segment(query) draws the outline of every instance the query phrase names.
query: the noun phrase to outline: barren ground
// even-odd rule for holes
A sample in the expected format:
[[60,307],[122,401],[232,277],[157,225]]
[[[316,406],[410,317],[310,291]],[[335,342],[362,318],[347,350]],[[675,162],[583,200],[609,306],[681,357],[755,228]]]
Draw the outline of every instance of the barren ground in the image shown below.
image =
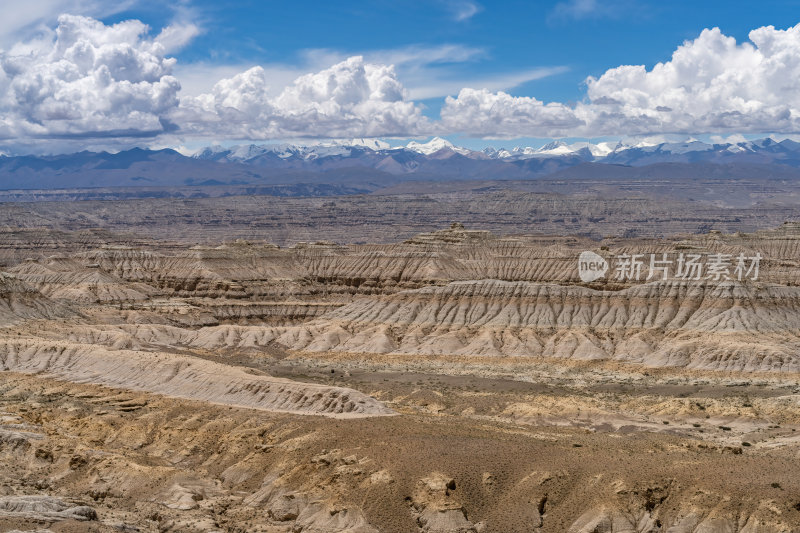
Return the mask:
[[[199,247],[101,230],[5,228],[2,232],[4,270],[0,286],[0,531],[418,532],[800,532],[800,485],[796,467],[800,451],[800,226],[785,224],[755,233],[675,235],[659,239],[638,237],[602,239],[538,235],[497,236],[456,226],[389,245],[307,243],[288,248],[241,241]],[[674,281],[578,281],[575,260],[583,249],[611,256],[633,252],[763,254],[759,280],[721,283]]]

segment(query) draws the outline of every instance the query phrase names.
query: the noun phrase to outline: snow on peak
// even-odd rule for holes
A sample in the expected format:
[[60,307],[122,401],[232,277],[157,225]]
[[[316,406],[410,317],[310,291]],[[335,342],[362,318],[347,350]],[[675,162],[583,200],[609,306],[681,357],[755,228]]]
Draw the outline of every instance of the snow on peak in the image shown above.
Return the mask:
[[573,154],[585,147],[589,146],[589,143],[576,143],[572,145],[568,145],[562,141],[553,141],[538,149],[535,153],[538,155],[552,156],[556,156]]
[[593,156],[598,157],[604,157],[614,152],[620,146],[619,142],[601,142],[597,144],[590,144],[588,147]]
[[531,147],[521,147],[517,146],[510,150],[502,148],[498,149],[485,149],[484,153],[488,154],[492,157],[500,159],[524,159],[536,157],[555,157],[578,154],[581,151],[589,153],[593,158],[603,158],[617,151],[623,150],[629,148],[620,142],[602,142],[595,144],[583,141],[570,144],[559,140],[555,140],[539,148],[535,149]]
[[617,158],[627,151],[633,158],[650,154],[669,154],[680,156],[695,152],[715,151],[732,154],[765,150],[775,151],[777,146],[783,149],[800,152],[800,143],[783,140],[779,146],[775,140],[765,139],[733,143],[711,144],[691,138],[676,142],[655,137],[593,143],[581,141],[568,144],[562,140],[555,140],[538,148],[527,147],[501,148],[489,147],[476,151],[454,145],[451,141],[440,137],[434,137],[425,142],[410,141],[405,147],[393,147],[388,143],[379,139],[362,138],[331,140],[306,146],[289,144],[246,144],[230,146],[211,145],[195,152],[193,157],[202,159],[243,162],[266,156],[273,158],[311,160],[328,157],[354,157],[366,151],[404,150],[442,159],[457,154],[473,159],[492,159],[512,161],[533,158],[577,157],[587,161],[598,161],[611,157]]
[[683,154],[693,152],[711,150],[713,146],[692,138],[690,138],[682,142],[660,144],[660,150],[668,152],[672,154]]
[[544,145],[537,150],[538,153],[547,153],[555,151],[562,151],[569,146],[563,141],[558,140],[554,140]]
[[192,157],[199,158],[207,158],[226,151],[226,149],[221,146],[216,144],[201,148],[195,151],[192,155]]
[[230,147],[230,152],[229,159],[244,161],[261,155],[268,151],[268,147],[252,144],[248,145],[238,145]]
[[354,147],[363,147],[375,151],[391,149],[391,145],[388,143],[379,139],[369,138],[354,138],[352,139],[345,139],[333,140],[319,145],[322,146]]
[[379,139],[366,139],[360,138],[358,139],[353,139],[349,140],[347,144],[350,146],[356,146],[368,148],[375,151],[391,149],[391,145],[388,143]]
[[415,141],[411,141],[406,145],[406,149],[427,155],[430,155],[440,151],[440,150],[447,149],[460,154],[465,155],[469,154],[471,151],[465,148],[457,147],[447,140],[440,137],[435,137],[425,143],[419,143]]

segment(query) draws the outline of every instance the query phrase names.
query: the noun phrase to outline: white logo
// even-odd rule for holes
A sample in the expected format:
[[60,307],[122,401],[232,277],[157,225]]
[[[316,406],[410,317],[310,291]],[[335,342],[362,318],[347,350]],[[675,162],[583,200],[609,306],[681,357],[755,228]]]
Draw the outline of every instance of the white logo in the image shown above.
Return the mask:
[[758,281],[760,274],[760,263],[763,258],[759,252],[752,256],[716,253],[712,254],[692,253],[623,253],[610,258],[614,268],[609,268],[609,264],[602,256],[590,251],[583,251],[578,258],[578,268],[580,280],[587,283],[603,278],[609,270],[613,271],[613,279],[620,282],[665,281],[669,279],[691,281]]
[[580,254],[578,261],[578,270],[580,278],[583,282],[591,282],[604,277],[609,267],[605,259],[592,251],[585,251]]

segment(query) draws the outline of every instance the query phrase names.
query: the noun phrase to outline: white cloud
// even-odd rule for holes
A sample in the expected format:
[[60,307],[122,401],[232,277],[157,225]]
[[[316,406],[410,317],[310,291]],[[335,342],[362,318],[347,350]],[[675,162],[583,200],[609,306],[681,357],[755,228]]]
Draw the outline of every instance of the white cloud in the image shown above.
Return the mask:
[[[469,68],[471,63],[486,59],[490,57],[485,49],[457,44],[443,44],[439,45],[413,45],[392,49],[374,50],[361,54],[368,63],[393,65],[408,92],[408,97],[413,100],[420,100],[438,98],[457,94],[463,87],[480,87],[495,91],[512,89],[524,83],[562,73],[568,70],[565,66],[544,67],[485,75],[474,75],[474,69]],[[351,56],[338,51],[326,49],[314,49],[305,51],[303,55],[306,67],[311,70],[319,70],[331,64],[343,61]],[[285,65],[264,65],[265,69],[270,70],[270,79],[280,78],[289,73]]]
[[655,133],[731,133],[800,132],[800,25],[786,30],[777,30],[771,26],[759,28],[750,32],[750,42],[739,44],[716,28],[704,30],[698,38],[684,43],[674,52],[670,61],[657,64],[649,71],[643,66],[622,66],[611,69],[598,78],[587,78],[587,100],[571,107],[560,104],[543,105],[535,99],[485,91],[464,90],[455,98],[448,98],[442,111],[442,119],[448,128],[480,135],[515,136],[566,136],[639,135]]
[[567,1],[557,3],[553,9],[552,16],[557,17],[585,18],[586,17],[597,13],[601,6],[601,4],[596,0],[569,0]]
[[528,82],[563,73],[569,70],[561,65],[556,67],[542,67],[519,72],[502,73],[489,76],[468,78],[455,78],[449,79],[445,77],[436,78],[432,77],[426,78],[421,75],[414,85],[407,84],[410,99],[427,99],[458,94],[462,88],[476,86],[492,91],[507,91]]
[[[173,69],[173,74],[181,83],[181,97],[195,97],[205,93],[210,93],[217,82],[225,78],[230,78],[255,66],[254,64],[222,64],[202,62],[184,63],[178,62]],[[264,65],[263,67],[268,77],[272,82],[270,87],[287,85],[304,73],[297,69],[287,66],[283,69]]]
[[548,21],[556,21],[565,22],[575,20],[605,18],[618,18],[624,16],[641,15],[647,12],[643,3],[630,0],[565,0],[556,4],[548,15]]
[[[721,139],[739,139],[732,134],[763,133],[791,134],[800,132],[800,25],[786,30],[764,27],[751,31],[748,42],[738,43],[717,29],[704,30],[698,37],[679,46],[669,60],[651,67],[625,65],[613,68],[596,78],[586,78],[586,99],[574,105],[509,94],[510,89],[525,82],[565,71],[561,66],[466,79],[451,67],[487,57],[483,49],[459,45],[417,46],[373,51],[367,56],[345,57],[331,50],[308,50],[300,63],[253,66],[191,64],[180,68],[167,54],[182,47],[203,30],[183,15],[153,38],[147,25],[135,20],[108,25],[88,17],[62,15],[55,29],[0,51],[0,136],[6,146],[14,142],[21,146],[45,139],[55,145],[71,138],[93,146],[108,138],[108,144],[122,145],[134,138],[150,137],[147,142],[197,142],[202,139],[254,139],[380,137],[398,137],[452,133],[486,138],[637,136],[679,134],[712,134]],[[440,121],[430,121],[415,100],[446,96]],[[179,79],[185,80],[189,90],[180,92]]]
[[3,118],[0,124],[0,137],[9,138],[29,137],[116,136],[155,134],[164,130],[166,114],[178,104],[179,82],[170,74],[175,59],[165,58],[163,45],[147,38],[147,26],[138,21],[128,21],[109,26],[90,18],[62,14],[59,18],[54,39],[16,46],[0,54],[0,72],[3,78],[0,87],[0,108]]
[[710,138],[711,141],[716,144],[732,144],[746,142],[747,140],[743,135],[739,134],[733,134],[726,137],[718,135],[711,135]]
[[[422,116],[422,108],[411,101],[392,66],[366,61],[357,55],[312,73],[299,74],[298,70],[254,67],[236,73],[229,70],[212,88],[179,97],[180,85],[173,73],[176,60],[166,57],[167,49],[178,49],[201,31],[195,24],[176,22],[150,38],[148,26],[135,20],[109,25],[85,16],[61,15],[56,30],[39,39],[16,44],[0,55],[0,136],[6,145],[29,146],[38,140],[61,146],[75,139],[77,143],[96,144],[92,139],[106,139],[109,146],[147,137],[174,138],[175,134],[191,137],[270,139],[280,137],[364,137],[425,134],[430,130],[429,120]],[[474,53],[455,47],[448,50],[460,57]],[[221,75],[220,67],[209,67],[207,74]]]
[[484,58],[488,55],[483,48],[454,44],[443,44],[431,46],[413,45],[393,49],[377,50],[366,53],[365,56],[370,62],[389,64],[408,69],[415,69],[435,65],[469,62]]
[[[53,146],[71,142],[93,144],[106,141],[111,147],[149,137],[178,140],[185,138],[249,138],[253,139],[331,137],[411,136],[432,133],[434,126],[412,98],[431,98],[457,92],[465,82],[452,75],[451,67],[485,57],[484,49],[454,44],[415,46],[372,51],[369,57],[346,57],[328,50],[308,50],[302,65],[271,64],[259,66],[192,64],[176,68],[176,61],[165,55],[179,49],[201,32],[196,15],[181,3],[172,24],[152,38],[146,25],[136,19],[109,26],[89,17],[65,15],[59,18],[57,28],[36,39],[18,43],[0,54],[0,138],[21,147],[46,139]],[[539,69],[478,81],[491,89],[503,89],[557,72],[559,68]],[[413,80],[411,91],[400,82],[400,78]],[[178,80],[185,81],[188,89],[180,92]]]
[[510,138],[522,136],[539,137],[565,136],[575,129],[581,127],[582,123],[573,110],[562,104],[554,103],[546,104],[532,97],[515,97],[503,92],[493,93],[486,89],[474,89],[466,88],[461,90],[456,98],[447,97],[441,112],[442,123],[450,132],[463,132],[474,136],[500,138]]
[[173,13],[172,22],[164,28],[154,40],[162,45],[166,53],[171,54],[179,51],[204,31],[199,24],[199,20],[203,18],[199,11],[191,5],[191,0],[174,0],[169,6]]
[[[463,76],[458,77],[458,68],[463,64],[487,58],[485,49],[455,44],[428,45],[412,45],[391,49],[379,49],[357,54],[328,49],[310,49],[300,52],[300,60],[294,63],[264,63],[259,65],[264,71],[265,78],[270,81],[266,92],[272,97],[277,97],[283,89],[305,74],[320,71],[356,55],[361,55],[366,63],[388,65],[393,65],[398,79],[402,80],[410,99],[442,97],[456,93],[466,83]],[[257,65],[251,64],[224,64],[204,62],[176,64],[174,71],[182,86],[181,95],[194,96],[211,92],[214,84],[220,79],[232,77]],[[489,88],[508,89],[530,80],[561,71],[562,66],[553,69],[533,69],[528,71],[507,73],[486,81],[490,83],[496,81]]]
[[201,33],[201,29],[194,23],[185,21],[171,24],[164,28],[155,39],[156,42],[162,45],[166,53],[173,53],[181,49],[197,36]]
[[592,104],[581,110],[591,117],[593,128],[604,131],[622,128],[632,132],[721,133],[725,132],[798,131],[800,107],[800,25],[786,30],[777,30],[771,26],[753,30],[749,35],[751,42],[737,44],[734,38],[726,36],[717,28],[704,30],[696,40],[685,43],[674,52],[670,61],[657,64],[649,72],[642,66],[621,66],[608,71],[600,77],[587,79],[588,96]]
[[471,0],[443,0],[446,6],[455,20],[459,22],[468,20],[478,13],[483,9],[481,5]]
[[277,97],[270,97],[269,81],[263,68],[255,67],[234,76],[219,81],[210,93],[184,99],[181,110],[177,116],[188,132],[199,135],[217,135],[221,133],[238,138],[263,139],[286,137],[367,137],[413,135],[428,132],[429,125],[419,106],[408,100],[406,91],[397,78],[393,67],[365,62],[361,56],[354,56],[321,71],[301,76],[281,91]]
[[3,15],[0,19],[0,48],[7,48],[20,41],[29,40],[37,34],[49,34],[60,13],[78,13],[94,17],[104,17],[127,10],[136,4],[138,0],[123,0],[112,2],[97,0],[37,0],[35,1],[15,2],[13,8],[3,9]]
[[[433,133],[436,125],[423,116],[421,107],[413,101],[459,93],[466,81],[458,78],[449,79],[436,65],[470,61],[485,56],[483,49],[447,44],[433,47],[412,46],[396,49],[371,51],[367,57],[357,56],[346,58],[339,52],[322,49],[305,51],[304,62],[320,71],[313,74],[299,74],[297,67],[275,64],[253,67],[234,74],[226,67],[197,64],[175,69],[182,84],[190,87],[182,101],[182,108],[175,120],[194,136],[203,134],[258,139],[296,137],[409,136]],[[508,89],[529,81],[564,72],[565,67],[548,67],[471,80],[491,90]],[[200,92],[196,89],[220,72],[226,72],[226,76],[212,87]]]

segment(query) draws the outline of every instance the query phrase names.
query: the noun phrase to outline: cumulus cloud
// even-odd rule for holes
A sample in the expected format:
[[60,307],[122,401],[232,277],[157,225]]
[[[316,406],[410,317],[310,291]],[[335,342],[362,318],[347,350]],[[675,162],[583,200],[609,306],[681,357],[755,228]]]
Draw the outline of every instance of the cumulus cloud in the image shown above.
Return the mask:
[[[449,43],[433,45],[412,45],[389,49],[373,50],[363,54],[364,60],[368,63],[394,66],[397,75],[408,92],[408,98],[414,100],[440,98],[457,93],[462,87],[478,86],[496,90],[506,90],[526,82],[562,72],[564,67],[540,68],[498,73],[488,76],[476,76],[474,68],[465,68],[466,64],[473,63],[490,58],[489,54],[485,48]],[[312,49],[306,51],[303,55],[310,70],[317,70],[342,61],[353,55],[330,49]]]
[[749,33],[750,42],[739,43],[716,28],[704,30],[696,40],[686,42],[674,52],[670,61],[657,64],[649,71],[643,66],[622,66],[611,69],[598,78],[589,77],[586,81],[587,100],[571,107],[560,104],[545,105],[533,98],[513,97],[501,92],[462,90],[457,98],[448,98],[442,111],[443,122],[448,128],[499,136],[578,136],[591,137],[604,135],[666,133],[743,133],[776,132],[787,133],[800,131],[800,25],[784,30],[778,30],[771,26],[756,29]]
[[3,15],[0,19],[0,48],[9,47],[20,41],[27,40],[34,34],[51,32],[59,14],[66,13],[78,13],[99,18],[119,13],[131,8],[136,4],[137,0],[122,0],[111,2],[100,0],[37,0],[35,1],[15,2],[13,8],[3,9]]
[[447,97],[441,112],[442,121],[447,128],[456,132],[467,132],[471,135],[482,137],[517,137],[524,131],[526,136],[538,137],[565,136],[583,124],[572,109],[562,104],[556,103],[546,104],[532,97],[514,97],[502,91],[493,93],[486,89],[479,90],[467,88],[461,90],[456,98]]
[[300,76],[275,97],[270,97],[269,81],[263,68],[258,66],[218,82],[210,93],[184,99],[179,116],[187,131],[196,134],[220,132],[239,138],[264,139],[284,137],[340,137],[357,136],[366,137],[412,135],[427,132],[429,125],[419,106],[407,100],[407,93],[398,79],[392,66],[368,63],[360,56],[354,56],[321,71]]
[[65,139],[79,139],[88,145],[91,138],[108,140],[109,147],[125,139],[177,135],[199,137],[269,139],[288,137],[404,136],[429,133],[430,121],[422,115],[422,108],[410,100],[393,67],[354,56],[315,72],[292,77],[293,82],[275,78],[260,65],[222,78],[208,91],[179,98],[180,85],[173,72],[177,60],[167,57],[169,51],[181,48],[201,30],[190,22],[172,24],[152,38],[146,25],[134,19],[109,26],[89,17],[62,15],[54,32],[44,38],[19,43],[0,53],[0,137],[6,145],[28,146],[38,139],[62,146]]
[[0,54],[0,138],[28,138],[154,135],[171,128],[166,117],[178,104],[179,83],[170,73],[176,60],[165,57],[165,50],[161,42],[147,38],[148,27],[139,21],[128,21],[109,26],[88,17],[61,15],[53,39],[18,45]]
[[610,104],[598,104],[588,110],[593,113],[595,127],[605,130],[628,126],[637,131],[700,132],[797,131],[800,100],[800,25],[785,30],[777,30],[771,26],[750,31],[750,42],[737,44],[734,38],[726,36],[717,28],[704,30],[698,38],[679,47],[668,62],[656,64],[649,72],[642,66],[621,66],[610,70],[597,79],[588,78],[588,98],[593,102],[605,97]]
[[[509,95],[509,88],[526,80],[562,72],[563,68],[535,69],[515,77],[496,77],[462,85],[460,79],[423,81],[431,65],[446,62],[449,56],[467,62],[485,53],[480,49],[451,45],[374,52],[372,56],[328,57],[321,51],[309,52],[326,66],[301,65],[312,73],[300,74],[293,68],[278,72],[268,65],[234,70],[217,66],[203,71],[203,77],[223,78],[181,96],[175,60],[167,56],[197,35],[200,29],[184,18],[151,37],[148,26],[134,19],[109,26],[88,17],[61,15],[56,30],[0,51],[0,137],[5,144],[74,139],[93,147],[104,138],[110,145],[148,136],[153,143],[171,139],[248,139],[382,137],[402,137],[454,133],[486,138],[636,136],[659,134],[713,134],[800,133],[800,25],[782,31],[771,26],[754,29],[743,44],[713,28],[678,47],[670,59],[651,68],[626,64],[585,80],[586,96],[579,104],[547,103],[533,97]],[[444,94],[457,94],[446,98],[438,121],[428,120],[414,98],[427,98]],[[411,89],[400,80],[411,80]]]

